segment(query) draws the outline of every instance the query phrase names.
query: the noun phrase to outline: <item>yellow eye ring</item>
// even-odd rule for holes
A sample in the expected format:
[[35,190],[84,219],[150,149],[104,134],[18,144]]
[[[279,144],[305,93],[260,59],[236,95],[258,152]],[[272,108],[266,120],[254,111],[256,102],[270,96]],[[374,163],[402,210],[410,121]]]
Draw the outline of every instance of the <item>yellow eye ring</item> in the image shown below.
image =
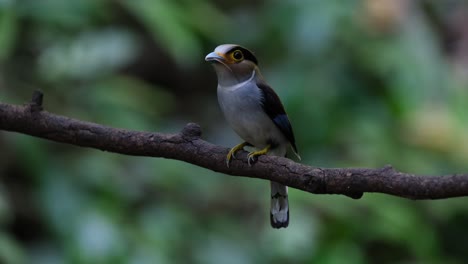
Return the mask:
[[236,50],[231,53],[231,57],[234,61],[238,62],[244,59],[244,57],[243,53],[239,50]]

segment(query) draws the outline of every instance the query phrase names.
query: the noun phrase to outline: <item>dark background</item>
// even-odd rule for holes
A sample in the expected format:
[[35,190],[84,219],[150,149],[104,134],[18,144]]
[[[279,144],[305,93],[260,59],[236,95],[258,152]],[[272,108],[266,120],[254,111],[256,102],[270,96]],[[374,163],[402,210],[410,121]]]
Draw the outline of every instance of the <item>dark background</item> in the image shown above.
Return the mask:
[[[120,128],[176,133],[189,121],[202,125],[204,139],[228,147],[241,142],[220,115],[216,97],[216,75],[203,57],[221,43],[240,43],[256,53],[264,76],[281,97],[292,122],[303,164],[330,167],[380,167],[388,163],[405,172],[431,175],[468,172],[468,5],[466,1],[352,0],[293,1],[149,0],[0,0],[0,102],[22,104],[29,100],[34,89],[41,89],[45,95],[44,107],[50,112]],[[125,156],[51,142],[19,134],[0,132],[0,263],[133,263],[204,263],[468,263],[468,200],[464,198],[417,202],[379,194],[366,194],[360,201],[341,196],[314,195],[290,189],[291,224],[288,229],[274,230],[269,225],[269,185],[266,181],[225,176],[188,164],[171,160]]]

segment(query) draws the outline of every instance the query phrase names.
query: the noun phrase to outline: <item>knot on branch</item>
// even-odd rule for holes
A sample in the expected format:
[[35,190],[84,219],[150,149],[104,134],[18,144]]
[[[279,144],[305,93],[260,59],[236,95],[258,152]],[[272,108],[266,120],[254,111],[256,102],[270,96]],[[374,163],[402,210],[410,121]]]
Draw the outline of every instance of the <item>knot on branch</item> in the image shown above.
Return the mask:
[[348,192],[344,194],[344,195],[353,199],[360,199],[362,198],[364,193],[362,192]]
[[384,173],[393,174],[397,172],[392,165],[389,164],[385,165],[382,169],[381,167],[381,172]]
[[192,139],[200,138],[202,134],[201,128],[198,124],[194,123],[188,123],[182,130],[181,132],[183,137],[189,138]]

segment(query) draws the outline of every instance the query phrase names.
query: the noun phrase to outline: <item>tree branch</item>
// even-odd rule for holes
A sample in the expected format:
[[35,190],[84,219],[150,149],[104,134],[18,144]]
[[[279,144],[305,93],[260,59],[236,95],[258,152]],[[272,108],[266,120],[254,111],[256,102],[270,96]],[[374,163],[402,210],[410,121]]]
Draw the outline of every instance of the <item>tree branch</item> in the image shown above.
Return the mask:
[[0,130],[12,131],[68,144],[99,149],[105,151],[128,155],[157,157],[180,160],[218,172],[230,175],[264,179],[278,182],[298,189],[317,194],[342,194],[357,199],[361,198],[364,192],[372,192],[388,194],[413,199],[438,199],[463,196],[468,196],[468,175],[420,176],[399,172],[388,166],[379,169],[357,168],[319,168],[296,163],[286,158],[267,156],[261,156],[255,164],[251,166],[247,165],[246,151],[239,151],[228,169],[225,160],[228,149],[224,147],[214,145],[201,139],[201,129],[197,124],[189,123],[178,134],[167,134],[135,131],[113,128],[101,125],[52,114],[42,110],[42,92],[35,91],[31,102],[24,106],[0,103]]

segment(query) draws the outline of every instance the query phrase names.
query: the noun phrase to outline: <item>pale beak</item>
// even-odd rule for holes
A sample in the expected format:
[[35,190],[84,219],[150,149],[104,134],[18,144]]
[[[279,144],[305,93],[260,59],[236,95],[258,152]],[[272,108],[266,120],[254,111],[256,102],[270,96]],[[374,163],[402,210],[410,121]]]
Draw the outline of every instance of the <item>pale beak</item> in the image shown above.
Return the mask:
[[213,61],[224,62],[225,60],[225,58],[220,55],[219,54],[215,52],[213,52],[209,53],[205,58],[205,61],[209,61],[207,62]]

